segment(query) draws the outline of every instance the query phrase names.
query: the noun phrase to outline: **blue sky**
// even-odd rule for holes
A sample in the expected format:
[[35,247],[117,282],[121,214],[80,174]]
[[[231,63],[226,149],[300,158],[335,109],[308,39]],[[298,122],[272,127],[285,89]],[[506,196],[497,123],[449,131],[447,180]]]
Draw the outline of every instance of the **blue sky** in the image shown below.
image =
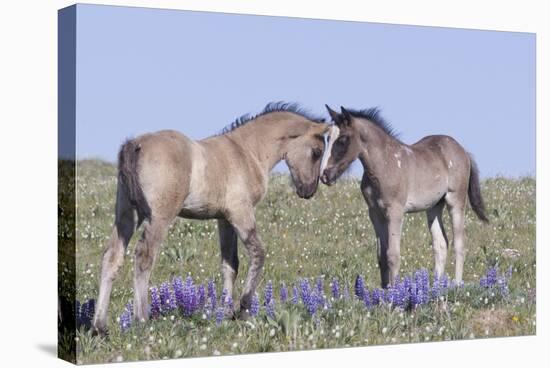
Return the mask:
[[[484,177],[497,175],[518,176],[535,174],[535,34],[287,18],[89,5],[77,5],[77,83],[76,90],[77,158],[99,158],[114,162],[119,147],[125,138],[160,129],[177,129],[195,140],[215,134],[241,114],[260,112],[267,102],[280,100],[296,102],[313,112],[325,115],[324,104],[357,108],[379,106],[406,143],[412,143],[428,134],[447,134],[454,137],[473,153]],[[362,169],[356,163],[351,173],[361,175]]]

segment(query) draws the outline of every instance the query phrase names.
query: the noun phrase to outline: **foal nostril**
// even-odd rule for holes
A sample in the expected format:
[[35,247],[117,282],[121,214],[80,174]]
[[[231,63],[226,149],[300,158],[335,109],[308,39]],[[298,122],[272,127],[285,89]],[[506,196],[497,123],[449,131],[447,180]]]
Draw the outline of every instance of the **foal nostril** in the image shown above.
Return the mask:
[[301,184],[297,184],[296,187],[296,192],[298,195],[298,196],[302,197],[304,192],[304,186]]
[[306,199],[308,199],[312,198],[316,191],[317,187],[317,181],[314,182],[307,185],[304,191],[304,198]]

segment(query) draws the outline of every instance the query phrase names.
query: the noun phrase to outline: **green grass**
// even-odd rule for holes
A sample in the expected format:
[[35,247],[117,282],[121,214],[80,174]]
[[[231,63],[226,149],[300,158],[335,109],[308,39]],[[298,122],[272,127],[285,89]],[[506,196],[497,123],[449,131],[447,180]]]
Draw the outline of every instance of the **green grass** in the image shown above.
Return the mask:
[[[466,258],[464,277],[466,283],[477,282],[488,266],[497,264],[503,271],[510,265],[514,270],[508,299],[501,299],[472,286],[451,293],[441,301],[408,312],[382,307],[367,311],[360,301],[336,301],[333,309],[322,313],[319,323],[315,324],[301,306],[277,307],[277,318],[270,320],[263,314],[248,321],[224,321],[220,327],[197,316],[190,319],[175,315],[144,323],[137,323],[126,333],[121,332],[116,319],[132,296],[133,254],[136,235],[128,249],[125,263],[114,285],[110,307],[109,339],[92,337],[88,331],[77,332],[77,362],[82,363],[151,359],[326,348],[535,334],[535,278],[536,268],[535,245],[535,178],[516,179],[494,178],[482,182],[482,190],[491,220],[491,225],[483,225],[468,208],[466,223]],[[291,284],[299,278],[324,275],[328,293],[328,282],[335,276],[351,285],[357,274],[364,275],[368,287],[377,287],[379,282],[374,235],[357,179],[341,180],[332,187],[321,186],[312,200],[301,200],[295,194],[288,177],[276,174],[271,181],[268,194],[257,209],[258,231],[266,247],[268,256],[259,290],[263,290],[266,280],[272,280],[277,294],[280,283]],[[77,167],[77,204],[76,255],[77,299],[97,298],[102,250],[111,231],[116,187],[115,166],[97,161],[79,161]],[[190,274],[200,283],[212,278],[221,286],[220,260],[216,221],[199,221],[177,219],[170,229],[152,274],[152,285]],[[403,228],[401,275],[423,267],[432,270],[433,263],[430,239],[424,213],[407,215]],[[247,268],[247,258],[243,247],[239,245],[241,264],[234,297],[238,300]],[[454,275],[454,258],[451,250],[447,262],[447,273]],[[448,217],[445,213],[446,230],[451,234]]]

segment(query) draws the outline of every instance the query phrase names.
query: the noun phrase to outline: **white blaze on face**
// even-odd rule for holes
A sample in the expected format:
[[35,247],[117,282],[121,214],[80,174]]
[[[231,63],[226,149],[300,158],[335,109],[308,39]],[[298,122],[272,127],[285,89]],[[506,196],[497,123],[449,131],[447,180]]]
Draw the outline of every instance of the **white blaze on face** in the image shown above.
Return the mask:
[[334,142],[335,142],[339,135],[339,128],[333,124],[329,126],[328,131],[324,134],[325,148],[321,164],[320,171],[321,176],[326,167],[331,154],[331,150]]

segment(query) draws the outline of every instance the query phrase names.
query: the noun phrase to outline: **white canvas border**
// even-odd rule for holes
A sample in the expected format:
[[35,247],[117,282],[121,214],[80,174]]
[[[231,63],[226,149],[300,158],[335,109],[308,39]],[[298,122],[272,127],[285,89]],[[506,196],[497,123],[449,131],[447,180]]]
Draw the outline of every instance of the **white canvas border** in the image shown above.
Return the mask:
[[[73,4],[67,0],[2,2],[0,30],[2,54],[0,72],[0,89],[2,105],[0,109],[0,153],[2,169],[1,192],[4,198],[1,214],[4,238],[0,245],[7,251],[1,259],[2,301],[0,305],[2,352],[0,359],[4,366],[20,365],[61,366],[67,364],[54,357],[56,338],[56,228],[57,94],[57,9]],[[164,8],[379,22],[529,32],[537,32],[537,222],[537,266],[537,336],[452,342],[399,345],[289,353],[257,354],[228,357],[204,358],[145,363],[127,363],[124,367],[173,367],[177,366],[200,367],[313,365],[321,367],[343,365],[374,365],[440,367],[491,365],[501,367],[536,364],[545,356],[544,342],[549,336],[548,318],[543,311],[548,311],[548,252],[545,245],[548,241],[548,196],[542,188],[548,188],[548,171],[543,164],[547,154],[548,120],[548,81],[549,49],[550,30],[544,19],[544,1],[430,1],[426,0],[381,2],[264,0],[255,2],[230,0],[170,1],[117,1],[103,0],[102,4],[160,7]],[[327,45],[328,52],[336,45]]]

